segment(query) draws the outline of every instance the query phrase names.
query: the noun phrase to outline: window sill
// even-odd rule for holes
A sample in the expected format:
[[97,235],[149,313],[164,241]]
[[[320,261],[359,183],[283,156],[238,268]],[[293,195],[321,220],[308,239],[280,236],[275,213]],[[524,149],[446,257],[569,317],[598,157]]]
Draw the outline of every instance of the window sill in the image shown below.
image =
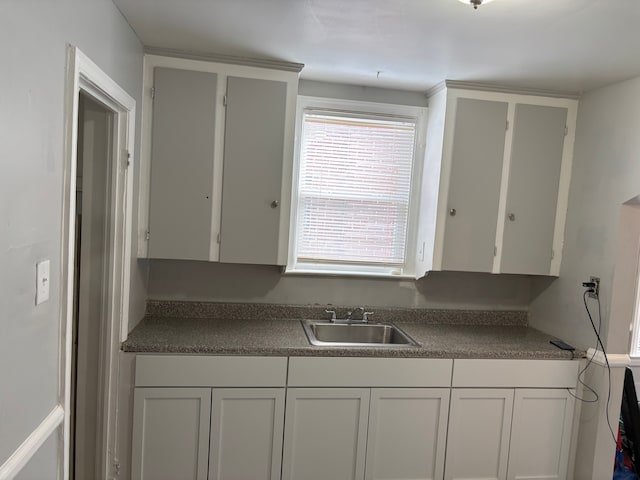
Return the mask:
[[325,268],[315,268],[310,267],[306,268],[286,268],[283,275],[290,276],[337,277],[366,278],[390,279],[409,280],[415,280],[415,275],[407,273],[397,274],[386,271],[368,271],[344,270]]

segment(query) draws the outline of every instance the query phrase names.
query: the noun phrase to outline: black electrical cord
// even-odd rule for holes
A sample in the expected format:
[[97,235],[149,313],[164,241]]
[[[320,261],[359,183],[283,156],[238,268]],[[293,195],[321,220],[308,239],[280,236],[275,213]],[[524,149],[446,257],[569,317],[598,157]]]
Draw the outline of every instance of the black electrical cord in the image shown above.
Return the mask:
[[[597,329],[594,322],[587,303],[587,298],[588,294],[593,292],[593,289],[589,289],[584,292],[583,298],[583,302],[592,327],[596,335],[597,341],[603,354],[608,373],[608,391],[605,414],[606,414],[606,421],[614,442],[617,449],[617,438],[612,428],[609,416],[609,407],[611,395],[611,370],[606,351],[600,336],[599,328]],[[598,318],[600,327],[602,323],[601,310],[601,306],[599,296],[595,296],[598,304]],[[595,351],[592,360],[595,355]]]

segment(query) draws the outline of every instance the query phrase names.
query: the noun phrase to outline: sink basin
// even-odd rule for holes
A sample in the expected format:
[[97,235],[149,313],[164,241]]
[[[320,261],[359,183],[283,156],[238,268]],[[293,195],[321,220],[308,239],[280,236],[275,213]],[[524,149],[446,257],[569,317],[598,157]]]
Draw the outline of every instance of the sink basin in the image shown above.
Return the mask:
[[408,347],[419,346],[416,342],[399,328],[391,324],[374,323],[360,324],[335,323],[312,320],[302,320],[302,325],[309,341],[312,345],[323,346],[361,346]]

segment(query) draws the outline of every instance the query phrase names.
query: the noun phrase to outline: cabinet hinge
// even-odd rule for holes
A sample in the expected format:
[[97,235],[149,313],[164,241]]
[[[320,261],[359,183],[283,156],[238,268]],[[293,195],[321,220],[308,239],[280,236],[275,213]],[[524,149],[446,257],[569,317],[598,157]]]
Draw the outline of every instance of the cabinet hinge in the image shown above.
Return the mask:
[[219,245],[221,241],[220,237],[220,233],[218,233],[216,239],[216,240]]
[[124,165],[128,168],[129,167],[131,162],[130,163],[131,153],[127,151],[126,154],[126,165]]
[[151,87],[151,99],[154,100],[155,98],[156,91],[155,87]]
[[147,242],[150,238],[150,232],[148,229],[145,233],[145,239]]
[[569,131],[568,128],[568,126],[565,126],[564,135],[565,136],[567,136]]
[[226,107],[227,105],[227,97],[226,93],[223,97],[223,106]]
[[114,477],[116,477],[120,476],[121,472],[121,465],[118,459],[117,458],[113,458],[112,465]]
[[508,131],[509,129],[509,122],[507,119],[506,124],[506,126],[505,130]]
[[494,245],[494,251],[493,253],[494,257],[497,256],[497,246]]
[[552,248],[551,253],[551,259],[553,260],[555,257],[555,252]]

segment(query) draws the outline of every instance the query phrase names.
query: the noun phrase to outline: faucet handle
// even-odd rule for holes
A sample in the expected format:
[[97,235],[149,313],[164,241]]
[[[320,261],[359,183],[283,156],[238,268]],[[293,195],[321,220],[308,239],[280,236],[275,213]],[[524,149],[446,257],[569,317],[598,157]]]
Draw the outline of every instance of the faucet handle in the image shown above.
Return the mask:
[[371,312],[363,311],[362,319],[364,322],[368,322],[369,321],[369,317],[370,315],[374,315],[375,312]]
[[335,310],[331,310],[325,309],[325,313],[330,314],[331,314],[331,321],[335,321],[337,319],[336,315],[336,311]]

